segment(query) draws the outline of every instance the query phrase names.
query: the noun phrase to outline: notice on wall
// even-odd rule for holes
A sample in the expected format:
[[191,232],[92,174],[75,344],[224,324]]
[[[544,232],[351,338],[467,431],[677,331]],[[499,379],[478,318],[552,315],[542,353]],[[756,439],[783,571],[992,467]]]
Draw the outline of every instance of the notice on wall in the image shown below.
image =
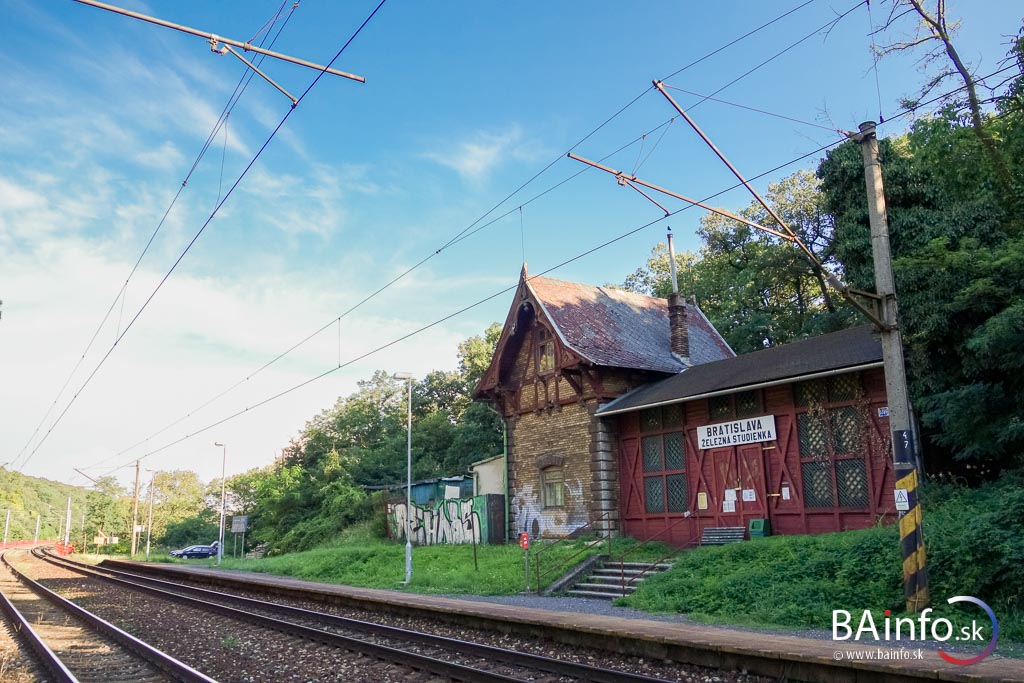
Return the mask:
[[743,489],[742,494],[742,500],[745,502],[756,502],[756,494],[754,489]]
[[724,500],[728,501],[735,502],[737,498],[736,491],[737,490],[729,488],[730,489],[725,489],[724,494]]
[[787,501],[791,499],[790,486],[783,486],[781,489],[781,495],[782,499]]
[[764,442],[776,441],[776,429],[774,415],[765,415],[758,417],[748,418],[697,427],[699,449],[703,450],[720,447],[725,447]]
[[708,500],[706,492],[698,492],[697,497],[697,506],[698,510],[706,510],[708,507]]
[[735,499],[733,500],[723,500],[723,513],[734,513],[736,509],[736,503]]

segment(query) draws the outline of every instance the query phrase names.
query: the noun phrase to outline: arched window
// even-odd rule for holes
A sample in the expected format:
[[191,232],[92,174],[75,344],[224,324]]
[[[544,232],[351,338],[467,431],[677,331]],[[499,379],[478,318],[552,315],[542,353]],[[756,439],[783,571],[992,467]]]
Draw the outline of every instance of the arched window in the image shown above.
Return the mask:
[[552,466],[546,468],[541,471],[541,480],[542,500],[544,508],[560,507],[564,507],[565,502],[565,489],[564,472],[562,466]]

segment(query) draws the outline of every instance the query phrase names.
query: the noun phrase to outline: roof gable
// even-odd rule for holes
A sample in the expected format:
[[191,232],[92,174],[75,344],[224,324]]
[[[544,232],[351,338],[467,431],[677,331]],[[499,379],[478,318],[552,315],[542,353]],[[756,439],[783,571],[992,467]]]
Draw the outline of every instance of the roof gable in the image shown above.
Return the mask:
[[[556,334],[563,349],[580,361],[596,366],[675,374],[688,367],[671,352],[667,300],[610,288],[593,286],[538,276],[528,276],[524,267],[520,282],[489,368],[482,377],[475,394],[479,395],[498,386],[502,367],[513,361],[512,356],[519,351],[515,332],[519,313],[528,301]],[[697,307],[687,304],[691,364],[705,363],[735,356],[734,352]]]
[[[525,283],[558,333],[566,346],[595,365],[672,373],[681,372],[686,366],[672,354],[669,333],[668,306],[666,300],[611,288],[593,286],[537,276],[526,279]],[[709,362],[735,356],[734,352],[697,307],[687,304],[691,362],[695,364]]]

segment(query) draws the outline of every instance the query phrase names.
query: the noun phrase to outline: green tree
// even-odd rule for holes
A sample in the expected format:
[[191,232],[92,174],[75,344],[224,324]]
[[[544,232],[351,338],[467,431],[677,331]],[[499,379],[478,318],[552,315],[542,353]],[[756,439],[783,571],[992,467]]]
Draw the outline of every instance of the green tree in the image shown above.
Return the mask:
[[[1007,200],[992,159],[969,120],[964,120],[952,106],[933,116],[917,120],[907,135],[880,143],[892,249],[912,397],[930,446],[932,467],[989,476],[1020,463],[1024,445],[1024,384],[1021,380],[1024,361],[1024,234],[1020,215]],[[852,285],[870,288],[873,280],[860,151],[851,143],[833,150],[819,168],[829,210],[836,218],[836,252]],[[1024,121],[1017,100],[1021,78],[1011,83],[1006,100],[1000,99],[1000,117],[986,116],[982,122],[1014,172],[1012,192],[1021,196],[1020,168],[1024,160]]]
[[[680,292],[685,296],[694,296],[703,311],[736,351],[742,353],[855,324],[857,319],[850,310],[835,301],[835,295],[826,284],[824,275],[813,267],[802,251],[787,241],[717,214],[702,216],[699,233],[703,244],[698,254],[683,252],[676,255]],[[769,186],[765,199],[798,235],[828,270],[835,273],[841,271],[833,245],[833,219],[826,210],[818,179],[809,171],[800,171]],[[629,290],[665,297],[671,290],[667,246],[659,243],[645,266],[629,276],[622,286]],[[774,231],[781,229],[758,202],[752,202],[737,213]]]

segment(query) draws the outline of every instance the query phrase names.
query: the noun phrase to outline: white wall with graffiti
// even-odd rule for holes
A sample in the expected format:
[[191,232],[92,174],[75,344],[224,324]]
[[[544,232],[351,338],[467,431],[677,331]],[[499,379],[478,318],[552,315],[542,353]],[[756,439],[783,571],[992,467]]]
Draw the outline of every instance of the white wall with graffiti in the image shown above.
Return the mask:
[[566,492],[566,504],[564,508],[544,508],[540,493],[532,483],[525,483],[511,500],[510,511],[513,527],[516,532],[529,532],[532,538],[567,536],[587,524],[587,508],[583,493],[583,483],[577,479],[565,482]]
[[[496,496],[487,495],[464,499],[447,499],[423,506],[413,503],[411,518],[411,537],[414,545],[423,545],[488,543],[489,507],[493,509],[494,505],[488,505],[488,500]],[[390,537],[404,542],[406,538],[407,504],[403,501],[387,503],[387,515]],[[503,501],[498,507],[503,511]],[[503,525],[502,521],[494,521]]]

